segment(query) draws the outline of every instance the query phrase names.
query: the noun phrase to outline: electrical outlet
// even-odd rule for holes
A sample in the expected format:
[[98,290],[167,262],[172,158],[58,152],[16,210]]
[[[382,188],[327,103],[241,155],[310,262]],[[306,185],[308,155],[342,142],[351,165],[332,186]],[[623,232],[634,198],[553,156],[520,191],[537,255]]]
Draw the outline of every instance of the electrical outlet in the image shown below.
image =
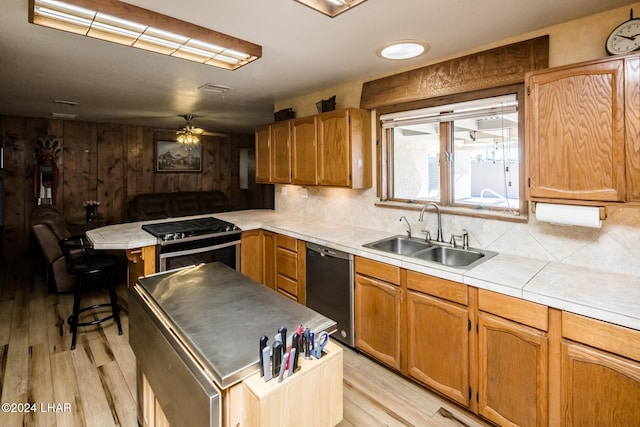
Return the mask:
[[300,194],[302,198],[308,198],[308,190],[307,188],[303,188],[300,190]]

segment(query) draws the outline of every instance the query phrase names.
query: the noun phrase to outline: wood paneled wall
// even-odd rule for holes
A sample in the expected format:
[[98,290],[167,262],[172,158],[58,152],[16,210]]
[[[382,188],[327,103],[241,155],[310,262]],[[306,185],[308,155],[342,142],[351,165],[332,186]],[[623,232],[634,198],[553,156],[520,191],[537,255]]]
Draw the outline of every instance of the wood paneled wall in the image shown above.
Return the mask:
[[226,193],[232,206],[239,209],[263,207],[273,208],[272,190],[253,184],[246,190],[239,190],[239,149],[254,147],[254,135],[229,135],[225,137],[202,137],[202,173],[155,173],[155,139],[173,140],[176,134],[170,130],[159,132],[147,127],[113,124],[7,116],[0,116],[0,134],[4,147],[5,166],[4,175],[4,232],[3,249],[4,255],[21,255],[28,249],[30,232],[29,217],[36,203],[33,193],[33,177],[35,162],[34,140],[39,135],[51,135],[62,139],[63,149],[59,161],[59,182],[56,205],[63,213],[67,222],[81,222],[85,215],[82,200],[99,200],[98,216],[116,223],[127,221],[128,203],[136,194],[175,191],[221,190]]

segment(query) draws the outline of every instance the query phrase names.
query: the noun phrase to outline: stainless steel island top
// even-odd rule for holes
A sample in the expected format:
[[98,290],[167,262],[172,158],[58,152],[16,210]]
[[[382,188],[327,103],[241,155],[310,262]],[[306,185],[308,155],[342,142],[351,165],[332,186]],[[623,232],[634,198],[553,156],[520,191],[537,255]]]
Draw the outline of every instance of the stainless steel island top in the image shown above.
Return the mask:
[[269,346],[273,343],[275,334],[280,326],[287,326],[289,338],[299,323],[313,331],[334,331],[335,322],[262,285],[221,263],[215,262],[175,271],[158,274],[139,279],[133,292],[140,295],[165,325],[163,334],[175,334],[186,348],[206,370],[219,388],[224,389],[259,371],[259,338],[263,335],[269,336]]

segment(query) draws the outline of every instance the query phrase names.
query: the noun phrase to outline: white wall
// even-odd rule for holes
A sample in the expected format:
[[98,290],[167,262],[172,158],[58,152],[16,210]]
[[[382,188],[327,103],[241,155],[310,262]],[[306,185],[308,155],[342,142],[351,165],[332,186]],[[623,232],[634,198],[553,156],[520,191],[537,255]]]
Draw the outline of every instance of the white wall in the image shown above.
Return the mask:
[[[469,231],[471,245],[500,252],[631,274],[640,275],[638,260],[640,256],[640,208],[609,208],[609,216],[601,229],[556,226],[538,222],[531,217],[527,223],[517,223],[450,215],[443,215],[443,228],[446,240],[452,232],[458,234],[463,227]],[[275,205],[277,211],[345,224],[404,233],[407,226],[399,222],[400,215],[406,215],[412,224],[415,235],[423,225],[417,222],[418,212],[376,206],[375,189],[357,190],[317,187],[307,187],[308,197],[303,197],[302,187],[277,185]],[[557,66],[606,56],[604,45],[606,37],[613,28],[628,18],[630,8],[640,11],[640,2],[631,5],[522,35],[454,55],[456,57],[531,38],[546,34],[550,34],[550,66]],[[299,117],[316,114],[315,102],[337,95],[337,108],[358,107],[363,81],[355,81],[344,85],[327,89],[293,99],[282,100],[275,103],[275,111],[285,108],[293,107]],[[435,231],[435,215],[431,212],[425,215],[427,228]],[[440,62],[452,57],[434,59],[424,65]],[[373,161],[375,166],[375,148]],[[283,195],[283,188],[288,195]]]

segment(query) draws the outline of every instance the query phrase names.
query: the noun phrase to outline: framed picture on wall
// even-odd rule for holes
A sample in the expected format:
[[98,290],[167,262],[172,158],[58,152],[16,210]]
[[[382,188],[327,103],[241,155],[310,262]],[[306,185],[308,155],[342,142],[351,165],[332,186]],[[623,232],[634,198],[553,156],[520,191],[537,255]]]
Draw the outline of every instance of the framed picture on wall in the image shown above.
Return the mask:
[[187,145],[179,143],[175,141],[156,140],[155,152],[156,162],[156,172],[201,172],[202,168],[202,149],[200,144],[191,144]]

